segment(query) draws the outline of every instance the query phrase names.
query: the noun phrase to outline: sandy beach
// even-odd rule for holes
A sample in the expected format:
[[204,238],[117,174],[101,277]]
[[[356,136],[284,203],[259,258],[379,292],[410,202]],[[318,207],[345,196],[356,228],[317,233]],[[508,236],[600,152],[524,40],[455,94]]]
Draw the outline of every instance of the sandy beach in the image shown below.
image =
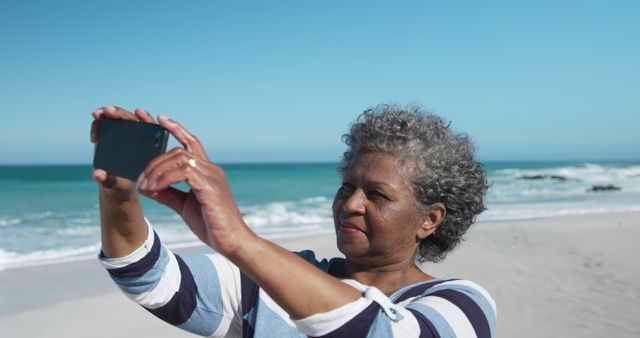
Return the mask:
[[[475,225],[459,248],[440,264],[425,264],[424,271],[436,275],[449,275],[473,280],[486,288],[494,297],[498,306],[498,337],[640,337],[640,269],[635,259],[640,253],[640,248],[635,242],[640,236],[640,212],[582,215]],[[122,295],[96,260],[41,266],[0,271],[0,337],[14,337],[183,337],[192,336],[158,320]],[[332,235],[277,240],[280,244],[292,250],[311,248],[322,258],[338,255]],[[187,253],[207,252],[206,247],[177,251]]]

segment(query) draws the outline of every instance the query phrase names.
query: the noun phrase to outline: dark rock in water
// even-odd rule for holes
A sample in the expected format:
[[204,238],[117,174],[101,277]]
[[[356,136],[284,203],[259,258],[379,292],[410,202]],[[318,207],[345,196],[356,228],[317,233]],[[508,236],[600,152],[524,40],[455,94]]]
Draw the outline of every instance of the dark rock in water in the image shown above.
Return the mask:
[[567,178],[563,176],[557,175],[524,175],[520,177],[519,178],[519,179],[532,180],[536,180],[551,179],[560,181],[564,181],[568,179]]
[[614,191],[621,190],[621,187],[619,187],[612,185],[594,185],[589,191],[593,192],[608,191]]
[[521,176],[520,179],[533,180],[540,180],[545,179],[548,177],[545,175],[523,175],[525,176]]

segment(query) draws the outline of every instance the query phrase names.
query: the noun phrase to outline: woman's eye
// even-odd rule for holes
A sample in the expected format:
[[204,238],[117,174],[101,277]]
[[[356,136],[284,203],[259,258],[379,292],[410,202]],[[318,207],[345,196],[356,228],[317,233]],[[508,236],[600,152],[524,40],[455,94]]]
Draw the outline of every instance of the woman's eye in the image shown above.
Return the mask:
[[368,195],[372,198],[377,199],[388,199],[386,195],[379,191],[375,190],[371,191],[370,191],[366,194]]
[[350,193],[354,191],[353,186],[347,183],[343,183],[339,189],[340,192],[343,193]]

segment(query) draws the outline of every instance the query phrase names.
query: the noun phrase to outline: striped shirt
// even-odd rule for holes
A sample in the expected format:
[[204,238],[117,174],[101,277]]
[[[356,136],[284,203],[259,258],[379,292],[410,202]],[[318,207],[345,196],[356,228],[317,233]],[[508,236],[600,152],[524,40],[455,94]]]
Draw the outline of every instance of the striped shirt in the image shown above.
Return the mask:
[[[120,258],[107,258],[101,253],[99,258],[115,282],[128,297],[161,319],[180,328],[203,336],[216,337],[382,337],[496,337],[496,305],[490,295],[481,287],[471,281],[449,278],[440,278],[407,286],[388,297],[376,288],[359,283],[354,280],[341,280],[362,292],[364,297],[328,312],[316,314],[299,320],[291,320],[286,312],[248,277],[222,255],[218,254],[183,256],[174,254],[161,243],[158,236],[149,225],[149,235],[144,244],[128,256]],[[327,272],[332,261],[318,261],[310,250],[297,253],[310,263]]]

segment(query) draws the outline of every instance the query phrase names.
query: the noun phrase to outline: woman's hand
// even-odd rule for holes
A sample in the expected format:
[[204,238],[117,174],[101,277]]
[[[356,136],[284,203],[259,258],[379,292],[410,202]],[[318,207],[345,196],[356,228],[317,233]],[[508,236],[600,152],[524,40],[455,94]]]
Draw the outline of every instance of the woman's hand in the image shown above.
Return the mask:
[[[140,193],[169,207],[178,213],[198,238],[224,255],[234,252],[241,243],[253,234],[244,222],[230,189],[223,171],[220,167],[210,162],[199,140],[178,123],[163,116],[158,116],[159,124],[165,128],[182,144],[183,148],[175,148],[151,161],[138,180]],[[184,192],[170,186],[184,181],[190,188],[190,192]]]
[[[90,136],[91,142],[95,144],[98,140],[100,125],[102,119],[115,119],[137,121],[148,123],[155,123],[151,115],[143,109],[137,108],[133,114],[121,108],[113,106],[107,106],[98,109],[92,113],[94,120],[91,127]],[[99,185],[102,191],[109,194],[126,196],[135,193],[136,183],[127,179],[111,175],[104,170],[100,169],[93,169],[93,175],[94,179]]]

